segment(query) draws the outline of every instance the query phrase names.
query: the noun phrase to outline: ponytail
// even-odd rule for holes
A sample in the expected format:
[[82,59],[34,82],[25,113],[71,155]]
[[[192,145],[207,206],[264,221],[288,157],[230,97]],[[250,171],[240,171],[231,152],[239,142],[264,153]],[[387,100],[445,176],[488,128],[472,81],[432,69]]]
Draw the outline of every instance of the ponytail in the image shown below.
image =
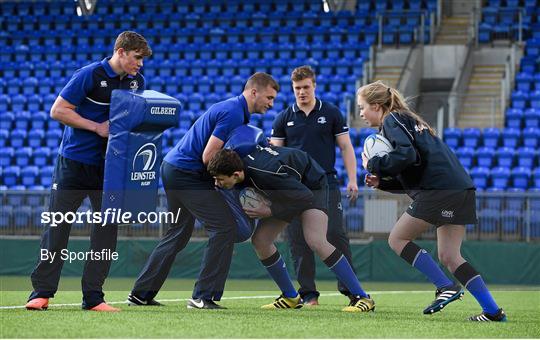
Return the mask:
[[407,101],[397,89],[387,86],[382,81],[377,81],[361,87],[357,92],[357,97],[360,96],[370,105],[377,104],[382,108],[383,114],[381,119],[381,123],[388,114],[394,112],[406,115],[414,119],[419,126],[421,131],[427,129],[431,135],[435,136],[436,134],[433,128],[421,117],[412,110],[407,103]]

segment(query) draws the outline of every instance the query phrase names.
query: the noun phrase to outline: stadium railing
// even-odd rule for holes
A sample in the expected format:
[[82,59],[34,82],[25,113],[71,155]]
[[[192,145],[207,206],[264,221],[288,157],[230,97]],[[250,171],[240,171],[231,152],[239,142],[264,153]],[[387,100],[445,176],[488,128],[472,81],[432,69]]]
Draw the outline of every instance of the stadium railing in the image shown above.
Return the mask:
[[[540,242],[540,188],[527,191],[515,189],[503,190],[497,189],[477,190],[477,210],[478,224],[467,225],[467,240],[490,240],[536,242]],[[396,195],[361,187],[359,198],[355,204],[349,203],[346,193],[342,191],[343,224],[351,239],[356,240],[375,238],[386,238],[396,220],[407,208],[411,201],[407,195]],[[1,192],[0,221],[0,236],[39,236],[45,227],[41,222],[41,213],[48,210],[49,191],[40,190],[7,190]],[[147,223],[119,227],[119,237],[160,238],[169,227],[169,223]],[[71,236],[87,236],[90,232],[91,225],[87,223],[73,223]],[[193,237],[207,237],[202,224],[196,221]],[[164,192],[159,193],[158,212],[166,212],[166,198]],[[421,239],[436,239],[436,228],[431,228],[422,235]],[[85,199],[79,211],[83,212],[91,209],[89,201]]]

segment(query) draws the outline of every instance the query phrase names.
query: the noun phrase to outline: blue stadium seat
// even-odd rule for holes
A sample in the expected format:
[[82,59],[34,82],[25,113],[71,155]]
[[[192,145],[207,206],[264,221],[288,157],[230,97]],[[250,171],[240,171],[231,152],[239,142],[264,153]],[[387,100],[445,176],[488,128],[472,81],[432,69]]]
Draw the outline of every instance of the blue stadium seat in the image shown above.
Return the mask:
[[13,95],[11,102],[11,108],[13,112],[17,112],[24,111],[26,108],[27,102],[27,98],[25,95],[19,94],[14,96]]
[[383,27],[382,42],[384,44],[395,44],[397,41],[396,37],[398,32],[399,32],[399,27],[392,25],[388,25]]
[[525,109],[527,105],[527,101],[529,100],[529,96],[527,92],[519,91],[514,91],[511,96],[512,103],[512,107],[520,109]]
[[526,168],[531,169],[536,165],[536,155],[537,153],[535,149],[530,147],[521,147],[519,148],[518,148],[516,153],[518,166]]
[[46,147],[39,147],[33,151],[33,164],[37,166],[42,167],[47,165],[49,161],[51,150],[50,152],[50,148]]
[[13,130],[12,129],[10,141],[11,139],[11,146],[15,148],[19,148],[23,146],[24,145],[27,133],[23,130],[15,129],[17,130]]
[[463,129],[463,145],[467,147],[475,148],[479,145],[479,141],[481,134],[481,130],[477,128],[467,128]]
[[206,75],[210,77],[215,77],[219,75],[221,67],[221,63],[219,60],[213,59],[211,60],[209,60],[206,65]]
[[[4,113],[9,110],[9,109],[11,106],[11,97],[5,94],[0,94],[0,112]],[[4,117],[2,113],[1,120],[2,121],[4,121]]]
[[475,152],[473,148],[467,147],[461,147],[456,150],[456,154],[461,164],[466,168],[472,168],[473,165]]
[[522,189],[527,189],[529,186],[529,182],[531,175],[531,173],[530,168],[521,167],[517,167],[512,169],[511,174],[512,182],[512,186],[513,188]]
[[0,116],[0,129],[9,130],[11,130],[13,125],[13,123],[15,120],[15,116],[13,113],[9,112],[2,111],[2,113]]
[[530,97],[530,104],[532,108],[540,110],[540,90],[535,90],[534,92],[530,94],[529,99]]
[[189,109],[194,112],[197,112],[202,111],[206,108],[203,107],[204,101],[204,97],[199,93],[193,93],[190,97],[188,103],[189,101]]
[[36,93],[38,84],[38,79],[34,77],[25,78],[22,84],[23,95],[28,96],[32,95],[32,94]]
[[33,148],[36,148],[41,146],[44,139],[44,134],[43,130],[31,130],[28,134],[28,145]]
[[31,226],[32,214],[32,208],[29,206],[16,206],[13,210],[13,218],[14,224],[16,228],[24,228],[29,227]]
[[506,112],[506,126],[512,128],[521,128],[522,124],[523,115],[523,111],[522,109],[514,108],[508,108]]
[[524,111],[524,126],[527,128],[539,128],[540,126],[540,110],[535,109],[533,108],[529,108]]
[[41,168],[40,167],[39,175],[38,180],[39,178],[39,182],[43,187],[47,188],[50,188],[52,184],[52,178],[54,170],[54,166],[46,166]]
[[409,24],[405,25],[404,29],[398,31],[399,35],[399,36],[398,40],[400,44],[408,45],[413,43],[414,33],[415,27],[416,25],[412,24]]
[[532,172],[533,183],[532,183],[534,188],[540,189],[540,167],[536,167]]
[[534,73],[534,87],[536,91],[540,90],[540,73],[536,73],[535,75]]
[[229,80],[229,78],[225,76],[219,76],[214,79],[214,92],[218,94],[223,94],[227,92],[228,92]]
[[36,166],[26,166],[21,170],[20,175],[20,179],[23,186],[29,187],[37,184],[38,180],[39,168]]
[[14,160],[15,149],[12,147],[0,147],[0,168],[4,168],[9,166],[12,165],[12,161]]
[[491,41],[491,35],[493,31],[493,25],[489,24],[485,22],[482,22],[478,27],[478,41],[482,43],[487,43]]
[[47,122],[47,130],[58,130],[62,131],[62,127],[59,121],[57,120],[52,119],[48,119]]
[[490,174],[492,182],[492,186],[496,188],[505,189],[508,187],[511,173],[509,169],[505,167],[497,167],[492,169],[491,168]]
[[4,147],[8,144],[7,142],[9,138],[9,134],[8,130],[0,128],[0,148]]
[[529,73],[521,72],[516,75],[516,89],[519,91],[523,91],[525,92],[530,91],[533,83],[533,76]]
[[3,171],[3,175],[4,185],[5,185],[9,188],[16,186],[18,183],[20,172],[20,168],[17,166],[12,165],[12,166],[5,167]]
[[494,209],[501,210],[503,206],[504,197],[503,196],[504,191],[503,189],[491,187],[486,190],[486,194],[484,198],[484,202],[483,206],[486,208],[490,209]]
[[52,107],[52,106],[56,99],[56,95],[52,94],[49,94],[44,97],[42,97],[43,99],[43,110],[47,112],[49,112]]
[[62,130],[58,129],[51,129],[49,125],[49,128],[45,135],[45,145],[50,148],[59,147],[62,136]]
[[17,117],[15,121],[15,129],[26,131],[30,129],[29,128],[31,117],[30,113],[27,111],[19,111],[21,112],[17,112]]
[[536,60],[537,56],[526,56],[521,59],[520,68],[521,72],[535,73],[536,71]]
[[455,128],[445,128],[443,134],[444,138],[444,142],[450,147],[454,149],[458,149],[456,148],[461,145],[461,129]]
[[194,61],[191,64],[190,71],[191,69],[191,76],[195,77],[199,77],[203,76],[205,68],[206,62],[202,60],[198,59]]
[[43,102],[41,96],[37,94],[33,94],[28,97],[27,105],[28,111],[35,112],[36,112],[42,109],[42,104]]
[[479,218],[479,223],[480,231],[486,233],[493,233],[497,231],[498,227],[498,223],[500,219],[500,210],[496,209],[490,209],[489,208],[480,210],[478,218]]
[[509,168],[513,166],[514,162],[514,157],[515,153],[514,149],[506,147],[499,147],[495,155],[497,159],[497,166]]
[[32,148],[30,147],[20,147],[22,148],[17,148],[15,151],[15,165],[16,165],[22,168],[30,164],[30,162],[32,155]]
[[185,60],[181,59],[181,60],[176,61],[174,71],[175,69],[175,76],[179,77],[183,77],[187,76],[189,72],[190,64]]
[[539,144],[540,138],[540,129],[536,128],[527,128],[522,131],[523,141],[523,146],[532,148],[536,148],[540,143]]
[[501,133],[502,137],[502,145],[505,147],[512,148],[516,148],[518,145],[520,141],[521,134],[519,129],[511,128],[504,128]]
[[472,178],[476,188],[483,189],[487,188],[490,173],[490,169],[483,167],[476,167],[472,169],[471,169],[470,173],[471,177]]
[[13,207],[9,205],[0,205],[0,229],[5,229],[11,226],[11,221],[13,217]]
[[45,128],[45,122],[47,121],[47,117],[48,117],[46,113],[42,111],[40,111],[32,114],[30,124],[30,128],[33,130],[44,130]]
[[207,76],[200,76],[198,82],[198,92],[201,93],[210,93],[211,91],[212,80]]
[[524,196],[525,190],[520,188],[511,188],[507,190],[508,195],[506,199],[505,205],[506,209],[510,209],[518,211],[523,214],[523,209],[525,208],[526,200]]
[[164,60],[160,62],[159,61],[159,66],[157,69],[157,74],[161,77],[171,77],[173,74],[173,70],[175,66],[174,62],[170,60]]
[[521,211],[510,209],[506,209],[501,212],[501,228],[502,233],[508,235],[517,234],[523,219],[523,212]]
[[498,147],[500,134],[500,130],[496,128],[484,128],[482,133],[483,139],[483,145],[486,147],[494,148]]

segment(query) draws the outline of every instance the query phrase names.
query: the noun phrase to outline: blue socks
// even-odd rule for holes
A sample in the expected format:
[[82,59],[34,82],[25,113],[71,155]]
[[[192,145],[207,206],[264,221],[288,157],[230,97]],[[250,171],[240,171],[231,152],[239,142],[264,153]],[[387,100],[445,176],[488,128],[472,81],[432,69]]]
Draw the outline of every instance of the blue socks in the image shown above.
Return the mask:
[[335,250],[324,262],[329,268],[335,274],[339,281],[343,283],[347,288],[352,295],[363,297],[368,297],[368,295],[362,288],[354,272],[347,259],[339,250],[335,249]]
[[399,257],[401,257],[423,273],[438,289],[454,285],[454,282],[448,278],[439,266],[427,252],[427,251],[421,248],[413,242],[409,242],[403,249]]
[[491,314],[495,314],[499,309],[491,294],[483,280],[481,276],[468,262],[462,264],[455,270],[454,275],[469,291],[475,298],[482,307],[484,312]]
[[261,260],[261,262],[266,268],[268,272],[272,278],[276,283],[282,292],[283,296],[289,298],[293,298],[299,295],[294,287],[284,262],[278,251],[277,251],[272,255],[266,259]]

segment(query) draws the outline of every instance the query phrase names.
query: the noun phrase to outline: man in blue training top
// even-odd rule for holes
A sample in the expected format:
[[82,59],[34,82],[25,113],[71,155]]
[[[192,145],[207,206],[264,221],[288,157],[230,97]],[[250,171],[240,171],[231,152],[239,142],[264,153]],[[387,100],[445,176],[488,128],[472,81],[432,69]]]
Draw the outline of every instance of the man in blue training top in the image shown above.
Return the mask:
[[[143,36],[135,32],[125,31],[118,36],[115,43],[113,56],[91,64],[77,70],[57,98],[51,109],[51,117],[63,123],[65,127],[54,172],[49,211],[63,213],[76,212],[85,197],[89,196],[93,211],[101,211],[104,167],[104,159],[109,131],[109,112],[111,92],[115,89],[145,90],[145,79],[139,72],[144,58],[150,56],[152,52]],[[56,293],[63,264],[60,253],[67,248],[71,224],[63,222],[57,226],[49,226],[42,235],[41,244],[41,252],[56,256],[45,260],[41,258],[31,275],[33,290],[25,307],[30,310],[47,310],[49,300]],[[98,311],[120,311],[105,303],[102,287],[110,267],[110,259],[98,259],[86,261],[82,278],[83,309]],[[117,225],[108,225],[104,227],[94,225],[90,235],[91,251],[98,252],[108,249],[111,253],[116,249]]]
[[133,289],[128,298],[128,305],[152,305],[159,304],[154,299],[163,284],[178,253],[185,247],[191,236],[194,226],[195,219],[199,219],[207,230],[209,239],[202,261],[201,269],[191,297],[187,303],[187,308],[206,309],[220,309],[224,307],[214,303],[221,298],[231,262],[236,230],[236,222],[229,207],[221,194],[215,190],[213,178],[208,174],[206,167],[209,161],[223,146],[231,132],[240,125],[249,123],[251,113],[264,113],[272,107],[279,88],[278,83],[268,74],[259,72],[249,77],[242,94],[212,105],[194,124],[177,144],[165,157],[161,168],[162,178],[167,197],[169,211],[176,213],[180,210],[179,222],[171,226],[150,256],[136,281]]

